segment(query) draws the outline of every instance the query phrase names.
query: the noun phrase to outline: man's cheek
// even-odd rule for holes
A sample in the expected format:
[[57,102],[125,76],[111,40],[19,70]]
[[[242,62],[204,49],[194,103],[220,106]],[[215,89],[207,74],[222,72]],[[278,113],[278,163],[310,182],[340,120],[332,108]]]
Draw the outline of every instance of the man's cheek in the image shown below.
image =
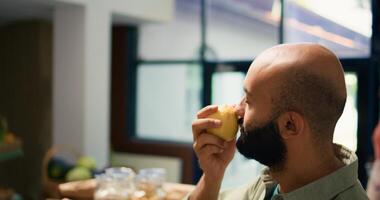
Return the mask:
[[250,118],[249,117],[245,117],[243,122],[243,126],[245,129],[251,125],[252,123]]
[[243,127],[246,129],[250,129],[248,128],[253,127],[257,125],[254,119],[252,118],[254,117],[248,116],[246,118],[245,116],[243,123]]

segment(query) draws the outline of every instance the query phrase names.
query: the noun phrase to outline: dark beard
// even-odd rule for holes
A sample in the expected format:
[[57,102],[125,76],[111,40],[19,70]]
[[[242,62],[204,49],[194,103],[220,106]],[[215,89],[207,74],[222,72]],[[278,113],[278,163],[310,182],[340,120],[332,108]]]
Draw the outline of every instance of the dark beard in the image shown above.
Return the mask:
[[249,159],[254,159],[262,164],[267,166],[270,168],[281,168],[286,155],[286,148],[282,138],[281,138],[277,124],[275,124],[274,120],[268,121],[268,123],[261,127],[254,127],[251,129],[246,129],[246,131],[242,125],[240,129],[241,134],[236,143],[237,148],[240,153],[244,156]]

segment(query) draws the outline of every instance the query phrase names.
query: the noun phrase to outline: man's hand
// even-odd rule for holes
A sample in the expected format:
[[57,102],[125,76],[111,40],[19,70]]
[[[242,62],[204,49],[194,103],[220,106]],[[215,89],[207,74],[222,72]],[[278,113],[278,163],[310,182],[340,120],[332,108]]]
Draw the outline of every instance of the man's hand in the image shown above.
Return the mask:
[[191,196],[191,199],[216,199],[219,192],[220,187],[224,174],[226,168],[231,161],[234,155],[236,147],[235,146],[235,139],[229,142],[223,140],[214,135],[207,133],[207,128],[216,128],[220,126],[222,122],[219,120],[207,118],[207,116],[217,111],[218,107],[215,105],[210,105],[200,110],[197,115],[197,119],[192,124],[192,129],[194,142],[193,147],[199,161],[200,166],[204,173],[196,189]]

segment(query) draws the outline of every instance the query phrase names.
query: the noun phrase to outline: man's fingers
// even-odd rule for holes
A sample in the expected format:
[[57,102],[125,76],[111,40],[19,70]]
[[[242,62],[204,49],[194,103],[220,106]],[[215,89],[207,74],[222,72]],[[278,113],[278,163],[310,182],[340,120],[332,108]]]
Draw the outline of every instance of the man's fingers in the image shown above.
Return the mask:
[[201,157],[206,158],[211,155],[214,154],[221,153],[225,150],[224,149],[217,146],[215,145],[209,144],[203,147],[203,148],[199,150],[199,154],[198,155],[201,160]]
[[201,130],[211,128],[216,128],[220,126],[222,122],[220,121],[222,120],[207,118],[203,118],[205,119],[198,119],[194,121],[193,121],[192,125],[192,129],[195,130]]
[[192,124],[193,136],[194,142],[200,134],[204,132],[209,128],[216,128],[221,126],[221,121],[219,120],[209,118],[205,118],[203,119],[199,119],[195,120]]
[[216,105],[211,105],[207,106],[203,108],[197,113],[197,117],[198,119],[207,117],[209,115],[217,111],[218,110],[218,106]]
[[227,144],[221,139],[213,135],[207,133],[204,133],[200,134],[196,141],[194,143],[193,147],[196,152],[200,152],[205,146],[209,145],[213,145],[223,149],[225,148]]
[[236,148],[236,138],[234,138],[234,139],[228,142],[227,142],[224,144],[226,149],[231,149]]

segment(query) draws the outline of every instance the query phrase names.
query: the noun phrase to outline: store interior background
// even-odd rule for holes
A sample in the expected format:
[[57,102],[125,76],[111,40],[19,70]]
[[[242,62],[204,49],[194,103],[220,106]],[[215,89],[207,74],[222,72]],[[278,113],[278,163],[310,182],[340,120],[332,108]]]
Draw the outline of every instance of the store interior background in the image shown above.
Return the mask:
[[[171,0],[0,0],[0,114],[5,116],[13,133],[23,141],[23,156],[0,162],[0,185],[11,187],[28,199],[37,199],[43,189],[42,178],[42,160],[50,148],[57,147],[95,158],[99,168],[114,166],[125,166],[137,169],[149,167],[162,167],[166,169],[168,182],[196,183],[200,173],[192,148],[191,124],[198,110],[207,104],[233,104],[238,102],[243,94],[242,83],[250,63],[261,51],[280,43],[303,42],[317,42],[333,50],[339,57],[344,66],[348,97],[344,113],[336,128],[334,140],[357,152],[360,160],[359,178],[365,184],[367,178],[365,164],[373,160],[373,151],[371,145],[371,134],[378,120],[379,94],[378,90],[380,47],[378,7],[376,1],[364,0]],[[262,165],[236,154],[226,173],[222,188],[244,183],[254,178],[263,169]]]

